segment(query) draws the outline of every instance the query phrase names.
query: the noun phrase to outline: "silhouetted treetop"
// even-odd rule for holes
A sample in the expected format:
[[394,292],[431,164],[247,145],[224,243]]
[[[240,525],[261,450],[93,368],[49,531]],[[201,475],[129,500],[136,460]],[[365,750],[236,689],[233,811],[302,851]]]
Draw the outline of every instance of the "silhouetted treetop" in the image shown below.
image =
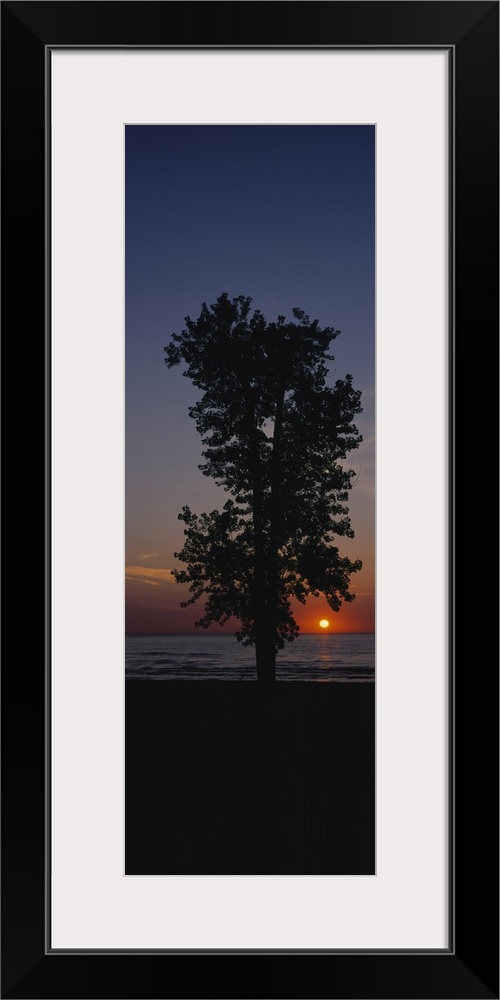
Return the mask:
[[269,323],[258,309],[251,312],[251,298],[239,296],[231,300],[224,292],[212,306],[203,305],[198,320],[186,317],[183,333],[174,335],[165,350],[167,366],[186,364],[184,374],[203,392],[200,400],[188,409],[202,438],[204,463],[199,468],[233,496],[221,511],[196,517],[187,506],[179,516],[185,523],[186,544],[178,556],[189,568],[175,573],[178,580],[190,584],[190,604],[206,595],[205,616],[197,623],[204,627],[215,621],[224,624],[232,614],[242,622],[236,637],[246,643],[255,643],[258,673],[260,679],[273,679],[276,651],[299,632],[289,604],[292,596],[304,603],[307,595],[323,593],[334,612],[355,596],[349,592],[349,578],[362,564],[341,557],[332,542],[335,536],[353,536],[346,504],[355,473],[342,464],[348,453],[362,441],[352,418],[361,411],[361,392],[353,388],[351,374],[328,385],[330,345],[340,332],[332,327],[322,328],[299,308],[293,310],[294,321],[286,322],[284,315]]

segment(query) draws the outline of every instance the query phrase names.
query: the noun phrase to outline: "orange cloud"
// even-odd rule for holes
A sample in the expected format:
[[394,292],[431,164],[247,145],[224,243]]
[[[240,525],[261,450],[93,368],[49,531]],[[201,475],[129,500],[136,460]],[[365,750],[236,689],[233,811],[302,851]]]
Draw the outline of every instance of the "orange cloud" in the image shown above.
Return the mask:
[[154,586],[159,586],[163,583],[173,582],[174,578],[171,570],[159,568],[139,566],[127,566],[125,569],[125,579],[130,582],[139,582]]

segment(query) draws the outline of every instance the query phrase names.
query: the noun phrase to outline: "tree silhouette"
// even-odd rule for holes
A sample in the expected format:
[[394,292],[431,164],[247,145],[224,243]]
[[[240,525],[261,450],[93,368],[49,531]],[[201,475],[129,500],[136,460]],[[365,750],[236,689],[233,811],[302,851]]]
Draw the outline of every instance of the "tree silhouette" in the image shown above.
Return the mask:
[[327,327],[322,329],[299,309],[293,309],[294,323],[281,316],[269,323],[259,310],[251,311],[251,298],[240,296],[230,300],[225,292],[210,308],[204,303],[198,320],[185,317],[186,328],[165,348],[167,365],[187,364],[184,374],[203,392],[200,401],[188,409],[202,438],[204,463],[199,468],[232,496],[220,510],[196,515],[186,505],[178,516],[185,524],[185,545],[176,555],[188,568],[174,571],[176,581],[190,584],[190,598],[181,604],[186,607],[206,596],[205,612],[196,624],[204,628],[215,622],[224,625],[233,614],[241,623],[235,637],[245,645],[255,645],[258,681],[269,682],[275,679],[276,651],[297,636],[299,629],[291,610],[291,598],[305,604],[306,596],[323,594],[333,612],[356,596],[349,591],[350,575],[361,568],[361,562],[342,557],[333,543],[335,536],[354,537],[346,504],[355,473],[343,464],[348,452],[358,447],[362,439],[352,421],[361,410],[361,392],[353,388],[351,374],[327,386],[329,347],[340,331]]

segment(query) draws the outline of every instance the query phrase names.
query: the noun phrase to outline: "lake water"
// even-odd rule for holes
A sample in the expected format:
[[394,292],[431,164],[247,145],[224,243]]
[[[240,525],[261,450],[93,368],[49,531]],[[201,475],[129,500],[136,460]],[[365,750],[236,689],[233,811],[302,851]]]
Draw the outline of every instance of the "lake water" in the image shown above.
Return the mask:
[[[205,634],[181,636],[126,636],[126,677],[130,679],[159,680],[211,680],[252,681],[256,679],[255,648],[242,646],[232,635]],[[375,675],[375,637],[373,633],[353,634],[301,635],[278,653],[276,675],[277,681],[346,682],[373,682]]]

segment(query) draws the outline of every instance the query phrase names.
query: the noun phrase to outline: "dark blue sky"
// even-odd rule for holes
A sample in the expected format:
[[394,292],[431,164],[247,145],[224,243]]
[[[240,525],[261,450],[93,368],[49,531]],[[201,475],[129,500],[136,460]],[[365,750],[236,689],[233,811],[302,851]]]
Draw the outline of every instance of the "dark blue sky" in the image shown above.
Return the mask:
[[[178,619],[179,588],[173,588],[165,572],[173,566],[173,552],[182,546],[182,527],[176,517],[184,502],[197,511],[221,506],[226,497],[197,470],[202,445],[186,409],[196,396],[179,369],[167,370],[163,350],[173,331],[181,332],[186,314],[197,318],[203,302],[214,303],[221,293],[249,296],[269,320],[282,313],[289,318],[295,305],[324,325],[342,330],[333,347],[337,377],[352,373],[355,386],[363,390],[364,413],[357,423],[367,442],[350,459],[361,475],[352,496],[353,524],[366,566],[373,564],[373,456],[375,269],[375,130],[373,126],[164,126],[126,126],[126,544],[129,572],[129,629],[159,631],[155,622]],[[196,609],[185,612],[186,630],[198,615]],[[358,505],[358,526],[353,514]]]

